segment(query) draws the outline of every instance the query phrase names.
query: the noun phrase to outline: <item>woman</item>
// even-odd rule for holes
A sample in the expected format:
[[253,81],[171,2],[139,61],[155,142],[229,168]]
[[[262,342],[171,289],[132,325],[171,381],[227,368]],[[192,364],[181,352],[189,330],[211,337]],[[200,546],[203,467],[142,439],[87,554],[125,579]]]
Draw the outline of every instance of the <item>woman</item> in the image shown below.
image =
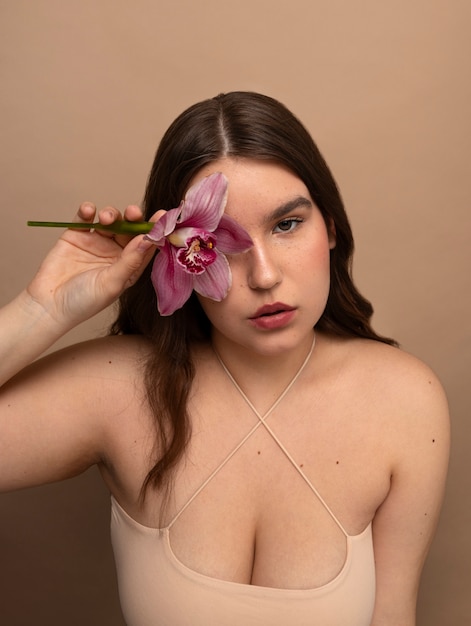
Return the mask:
[[[315,144],[298,120],[282,104],[259,94],[235,92],[191,106],[170,126],[159,147],[146,189],[144,219],[157,222],[151,234],[135,236],[67,230],[45,260],[29,287],[1,311],[1,392],[0,485],[5,490],[68,478],[97,463],[112,496],[112,532],[124,617],[130,625],[291,624],[413,626],[420,573],[436,525],[443,494],[449,446],[446,399],[431,370],[370,328],[371,306],[354,287],[349,272],[353,246],[352,235],[337,187]],[[198,235],[182,253],[174,234],[185,225],[185,210],[213,180],[208,206],[219,201],[242,243],[237,255],[228,250],[227,294],[213,295],[221,276],[204,265],[203,252],[215,260],[222,220],[213,235]],[[71,347],[27,365],[68,330],[120,297],[120,308],[110,336]],[[143,219],[139,208],[130,205],[123,214],[110,206],[98,213],[101,224]],[[189,299],[172,307],[191,271],[201,272]],[[203,264],[198,270],[188,264],[169,279],[179,254]],[[77,220],[92,224],[96,210],[86,202],[79,209]],[[222,183],[228,181],[227,203]]]

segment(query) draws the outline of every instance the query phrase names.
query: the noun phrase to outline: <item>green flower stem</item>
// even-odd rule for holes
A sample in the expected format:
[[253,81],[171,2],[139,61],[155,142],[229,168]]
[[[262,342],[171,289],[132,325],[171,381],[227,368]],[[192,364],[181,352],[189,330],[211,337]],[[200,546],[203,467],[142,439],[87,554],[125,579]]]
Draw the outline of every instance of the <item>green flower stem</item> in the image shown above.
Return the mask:
[[128,234],[132,235],[145,234],[150,232],[154,224],[150,222],[140,222],[118,221],[108,225],[104,225],[100,223],[60,222],[36,221],[28,221],[26,225],[36,227],[52,227],[70,229],[93,230],[102,230],[111,232],[115,234]]

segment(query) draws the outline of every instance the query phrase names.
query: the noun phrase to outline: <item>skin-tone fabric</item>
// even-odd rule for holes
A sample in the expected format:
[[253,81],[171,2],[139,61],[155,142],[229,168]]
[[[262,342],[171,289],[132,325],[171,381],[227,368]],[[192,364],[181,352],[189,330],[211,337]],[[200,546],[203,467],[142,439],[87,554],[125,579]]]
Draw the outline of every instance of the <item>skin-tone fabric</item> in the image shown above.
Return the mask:
[[177,559],[171,548],[170,528],[154,529],[136,523],[113,498],[111,532],[117,570],[122,611],[128,626],[234,626],[267,626],[286,626],[290,624],[305,626],[316,624],[326,626],[370,626],[375,598],[375,574],[371,524],[358,536],[346,536],[347,554],[343,568],[333,580],[318,588],[301,590],[269,588],[223,581],[203,575],[190,569]]

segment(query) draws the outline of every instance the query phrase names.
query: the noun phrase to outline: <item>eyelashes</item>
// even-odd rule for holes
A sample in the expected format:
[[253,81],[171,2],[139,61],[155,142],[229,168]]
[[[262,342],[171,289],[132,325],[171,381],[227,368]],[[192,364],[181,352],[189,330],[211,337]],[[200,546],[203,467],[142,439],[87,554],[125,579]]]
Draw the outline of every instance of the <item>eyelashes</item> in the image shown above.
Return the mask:
[[302,218],[289,218],[279,221],[273,230],[274,233],[289,233],[294,231],[303,220]]

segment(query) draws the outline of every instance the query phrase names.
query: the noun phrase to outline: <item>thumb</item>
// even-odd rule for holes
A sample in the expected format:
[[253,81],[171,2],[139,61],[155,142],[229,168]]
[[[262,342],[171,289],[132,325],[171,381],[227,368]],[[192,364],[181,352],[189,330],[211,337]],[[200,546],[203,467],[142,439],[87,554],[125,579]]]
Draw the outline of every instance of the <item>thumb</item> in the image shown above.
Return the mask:
[[108,279],[110,282],[110,289],[114,284],[116,292],[121,292],[135,283],[153,257],[156,251],[156,246],[150,241],[145,239],[143,235],[139,235],[132,239],[123,250],[121,256],[114,266],[110,270],[110,275]]

